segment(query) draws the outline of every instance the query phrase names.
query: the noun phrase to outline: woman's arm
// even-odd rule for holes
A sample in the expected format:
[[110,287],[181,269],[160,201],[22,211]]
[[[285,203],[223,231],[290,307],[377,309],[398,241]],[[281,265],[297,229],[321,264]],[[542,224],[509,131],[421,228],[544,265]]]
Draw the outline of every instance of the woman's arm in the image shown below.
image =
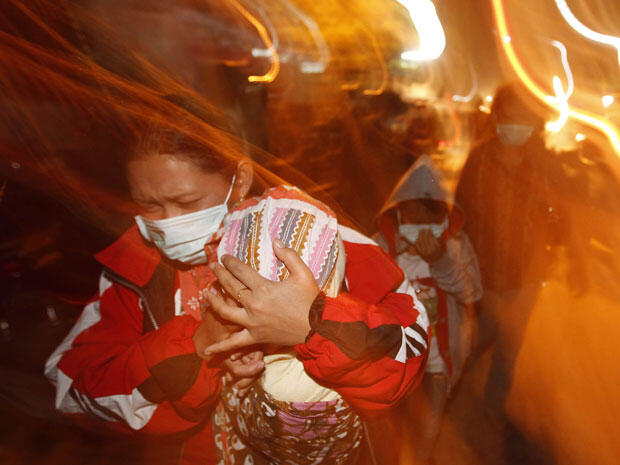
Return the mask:
[[209,415],[219,393],[221,372],[218,368],[210,367],[197,355],[193,337],[200,323],[188,316],[178,316],[154,331],[142,335],[143,315],[138,296],[128,289],[109,280],[103,275],[100,281],[99,295],[85,309],[69,335],[50,357],[46,364],[46,374],[56,388],[56,407],[64,413],[89,417],[114,430],[131,430],[160,433],[168,433],[186,430],[204,421]]
[[394,405],[421,380],[424,371],[428,342],[428,319],[424,308],[398,266],[374,243],[358,233],[341,227],[347,258],[346,279],[349,291],[331,299],[326,297],[323,307],[313,311],[320,313],[320,318],[310,317],[310,321],[317,321],[315,331],[306,343],[295,347],[303,362],[307,372],[319,382],[335,389],[360,413],[370,416]]
[[220,283],[229,294],[238,298],[241,306],[225,302],[221,296],[209,295],[211,306],[222,317],[245,328],[222,342],[205,349],[211,354],[259,343],[269,343],[294,346],[308,373],[320,383],[335,389],[361,413],[371,414],[391,406],[403,397],[422,377],[426,357],[428,320],[424,308],[418,301],[397,265],[373,241],[344,227],[340,232],[343,237],[347,257],[346,276],[349,292],[332,299],[325,297],[317,300],[318,288],[310,270],[293,250],[278,246],[274,248],[276,255],[289,269],[291,277],[281,282],[274,282],[262,277],[248,266],[232,257],[223,257],[223,266],[216,264],[214,270]]

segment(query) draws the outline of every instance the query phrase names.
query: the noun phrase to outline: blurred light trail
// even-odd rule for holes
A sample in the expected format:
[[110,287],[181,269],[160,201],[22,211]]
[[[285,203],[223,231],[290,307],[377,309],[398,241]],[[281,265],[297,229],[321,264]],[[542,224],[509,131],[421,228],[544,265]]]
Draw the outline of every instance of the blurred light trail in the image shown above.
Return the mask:
[[[273,25],[264,11],[261,7],[257,6],[261,17],[263,18],[265,27],[268,31],[272,42],[272,46],[274,50],[278,50],[279,43],[279,39],[276,31]],[[272,51],[268,48],[254,48],[250,51],[253,57],[257,57],[268,58],[272,56]]]
[[604,107],[607,108],[611,106],[614,102],[615,100],[614,96],[610,95],[604,95],[601,100]]
[[271,39],[266,29],[260,21],[255,17],[236,0],[229,0],[234,7],[255,27],[259,35],[265,44],[266,48],[270,53],[270,58],[271,66],[269,71],[262,76],[252,75],[248,77],[248,82],[273,82],[279,73],[280,67],[280,59]]
[[452,98],[453,101],[467,103],[471,101],[478,91],[478,79],[477,74],[471,63],[469,63],[469,67],[470,73],[472,77],[472,86],[470,92],[466,96],[458,95],[454,95]]
[[446,39],[445,34],[434,5],[431,0],[396,0],[408,10],[412,21],[418,33],[419,39],[419,48],[416,50],[411,50],[401,53],[401,59],[408,61],[429,61],[434,60],[440,57],[444,50],[446,45]]
[[560,112],[560,116],[558,120],[553,122],[548,122],[546,125],[546,129],[552,132],[559,132],[564,126],[568,120],[570,110],[568,102],[574,91],[574,79],[568,62],[566,46],[557,40],[552,42],[552,45],[560,50],[562,62],[567,79],[567,90],[564,92],[563,84],[558,76],[553,76],[553,86],[555,93],[555,97],[549,97],[550,100],[556,105]]
[[[492,6],[494,19],[499,37],[502,38],[501,42],[502,48],[510,64],[518,78],[529,91],[537,98],[547,105],[558,110],[549,100],[549,96],[537,85],[529,75],[517,57],[512,41],[506,42],[503,38],[510,35],[505,14],[504,5],[502,0],[490,0]],[[620,139],[617,128],[609,122],[604,119],[585,111],[573,109],[569,109],[569,116],[574,118],[604,133],[608,139],[617,155],[620,155]]]
[[317,61],[303,61],[300,66],[301,72],[305,74],[318,74],[323,73],[326,69],[331,57],[327,44],[316,22],[296,6],[292,4],[287,0],[281,0],[282,5],[283,5],[297,16],[308,30],[319,52],[320,59]]
[[362,92],[366,95],[379,95],[383,93],[387,85],[389,75],[386,63],[377,40],[373,33],[364,26],[362,24],[362,28],[370,38],[374,51],[378,59],[381,68],[382,74],[382,79],[381,83],[379,87],[375,89],[367,89]]
[[566,22],[576,31],[590,40],[614,47],[618,52],[618,61],[620,65],[620,38],[613,36],[599,33],[589,28],[585,25],[572,13],[565,0],[555,0],[556,5]]

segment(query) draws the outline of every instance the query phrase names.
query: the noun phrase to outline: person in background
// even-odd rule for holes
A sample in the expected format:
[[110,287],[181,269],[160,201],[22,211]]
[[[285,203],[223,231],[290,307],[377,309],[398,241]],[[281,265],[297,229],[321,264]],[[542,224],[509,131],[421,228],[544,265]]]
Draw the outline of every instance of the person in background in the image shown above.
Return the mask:
[[491,368],[486,383],[482,405],[488,418],[497,425],[509,426],[504,415],[505,401],[512,385],[514,368],[530,314],[539,293],[544,287],[558,245],[568,234],[569,225],[562,211],[556,180],[562,172],[554,152],[546,148],[544,134],[546,120],[552,118],[522,88],[513,84],[506,84],[498,88],[494,98],[485,136],[472,149],[463,168],[456,193],[456,199],[467,215],[466,231],[478,256],[485,293],[480,306],[477,350],[480,354],[494,343]]
[[479,267],[476,255],[463,229],[464,221],[463,211],[454,202],[453,198],[442,186],[442,176],[428,156],[422,155],[401,178],[379,215],[380,229],[379,243],[393,256],[413,286],[428,312],[431,326],[431,340],[426,371],[422,384],[424,389],[415,391],[408,399],[404,430],[411,432],[411,443],[417,463],[428,463],[432,455],[433,447],[439,432],[442,415],[451,392],[461,376],[466,361],[471,349],[472,328],[474,315],[473,306],[482,296]]

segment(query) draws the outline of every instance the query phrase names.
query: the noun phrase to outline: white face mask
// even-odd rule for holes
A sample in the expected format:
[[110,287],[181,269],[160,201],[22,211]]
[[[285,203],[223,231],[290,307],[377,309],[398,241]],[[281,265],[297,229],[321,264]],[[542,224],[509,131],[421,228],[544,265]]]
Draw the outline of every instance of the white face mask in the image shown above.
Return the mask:
[[399,225],[399,233],[409,242],[414,245],[417,240],[421,231],[429,228],[431,232],[437,239],[441,238],[442,234],[447,230],[448,226],[448,218],[446,217],[444,221],[440,224],[403,224]]
[[533,132],[534,128],[533,126],[524,124],[497,124],[496,128],[496,132],[500,140],[504,145],[513,146],[520,146],[525,144],[530,138]]
[[150,220],[138,215],[135,219],[141,234],[147,241],[151,242],[169,259],[192,265],[203,264],[208,261],[203,247],[212,241],[228,211],[227,203],[231,194],[235,179],[234,176],[225,201],[221,204],[195,212],[161,220]]

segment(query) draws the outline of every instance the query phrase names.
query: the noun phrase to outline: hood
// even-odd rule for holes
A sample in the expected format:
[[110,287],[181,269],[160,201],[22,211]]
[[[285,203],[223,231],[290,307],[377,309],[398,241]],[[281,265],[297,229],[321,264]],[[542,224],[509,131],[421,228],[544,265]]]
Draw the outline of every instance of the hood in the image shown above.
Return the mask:
[[395,209],[399,203],[409,200],[422,199],[429,199],[443,202],[448,205],[449,213],[449,227],[442,237],[443,243],[449,237],[455,234],[464,226],[464,215],[462,210],[454,201],[454,196],[444,186],[445,181],[442,174],[428,155],[421,155],[400,179],[379,213],[378,218],[380,232],[387,242],[392,255],[396,254],[396,232],[398,227]]

